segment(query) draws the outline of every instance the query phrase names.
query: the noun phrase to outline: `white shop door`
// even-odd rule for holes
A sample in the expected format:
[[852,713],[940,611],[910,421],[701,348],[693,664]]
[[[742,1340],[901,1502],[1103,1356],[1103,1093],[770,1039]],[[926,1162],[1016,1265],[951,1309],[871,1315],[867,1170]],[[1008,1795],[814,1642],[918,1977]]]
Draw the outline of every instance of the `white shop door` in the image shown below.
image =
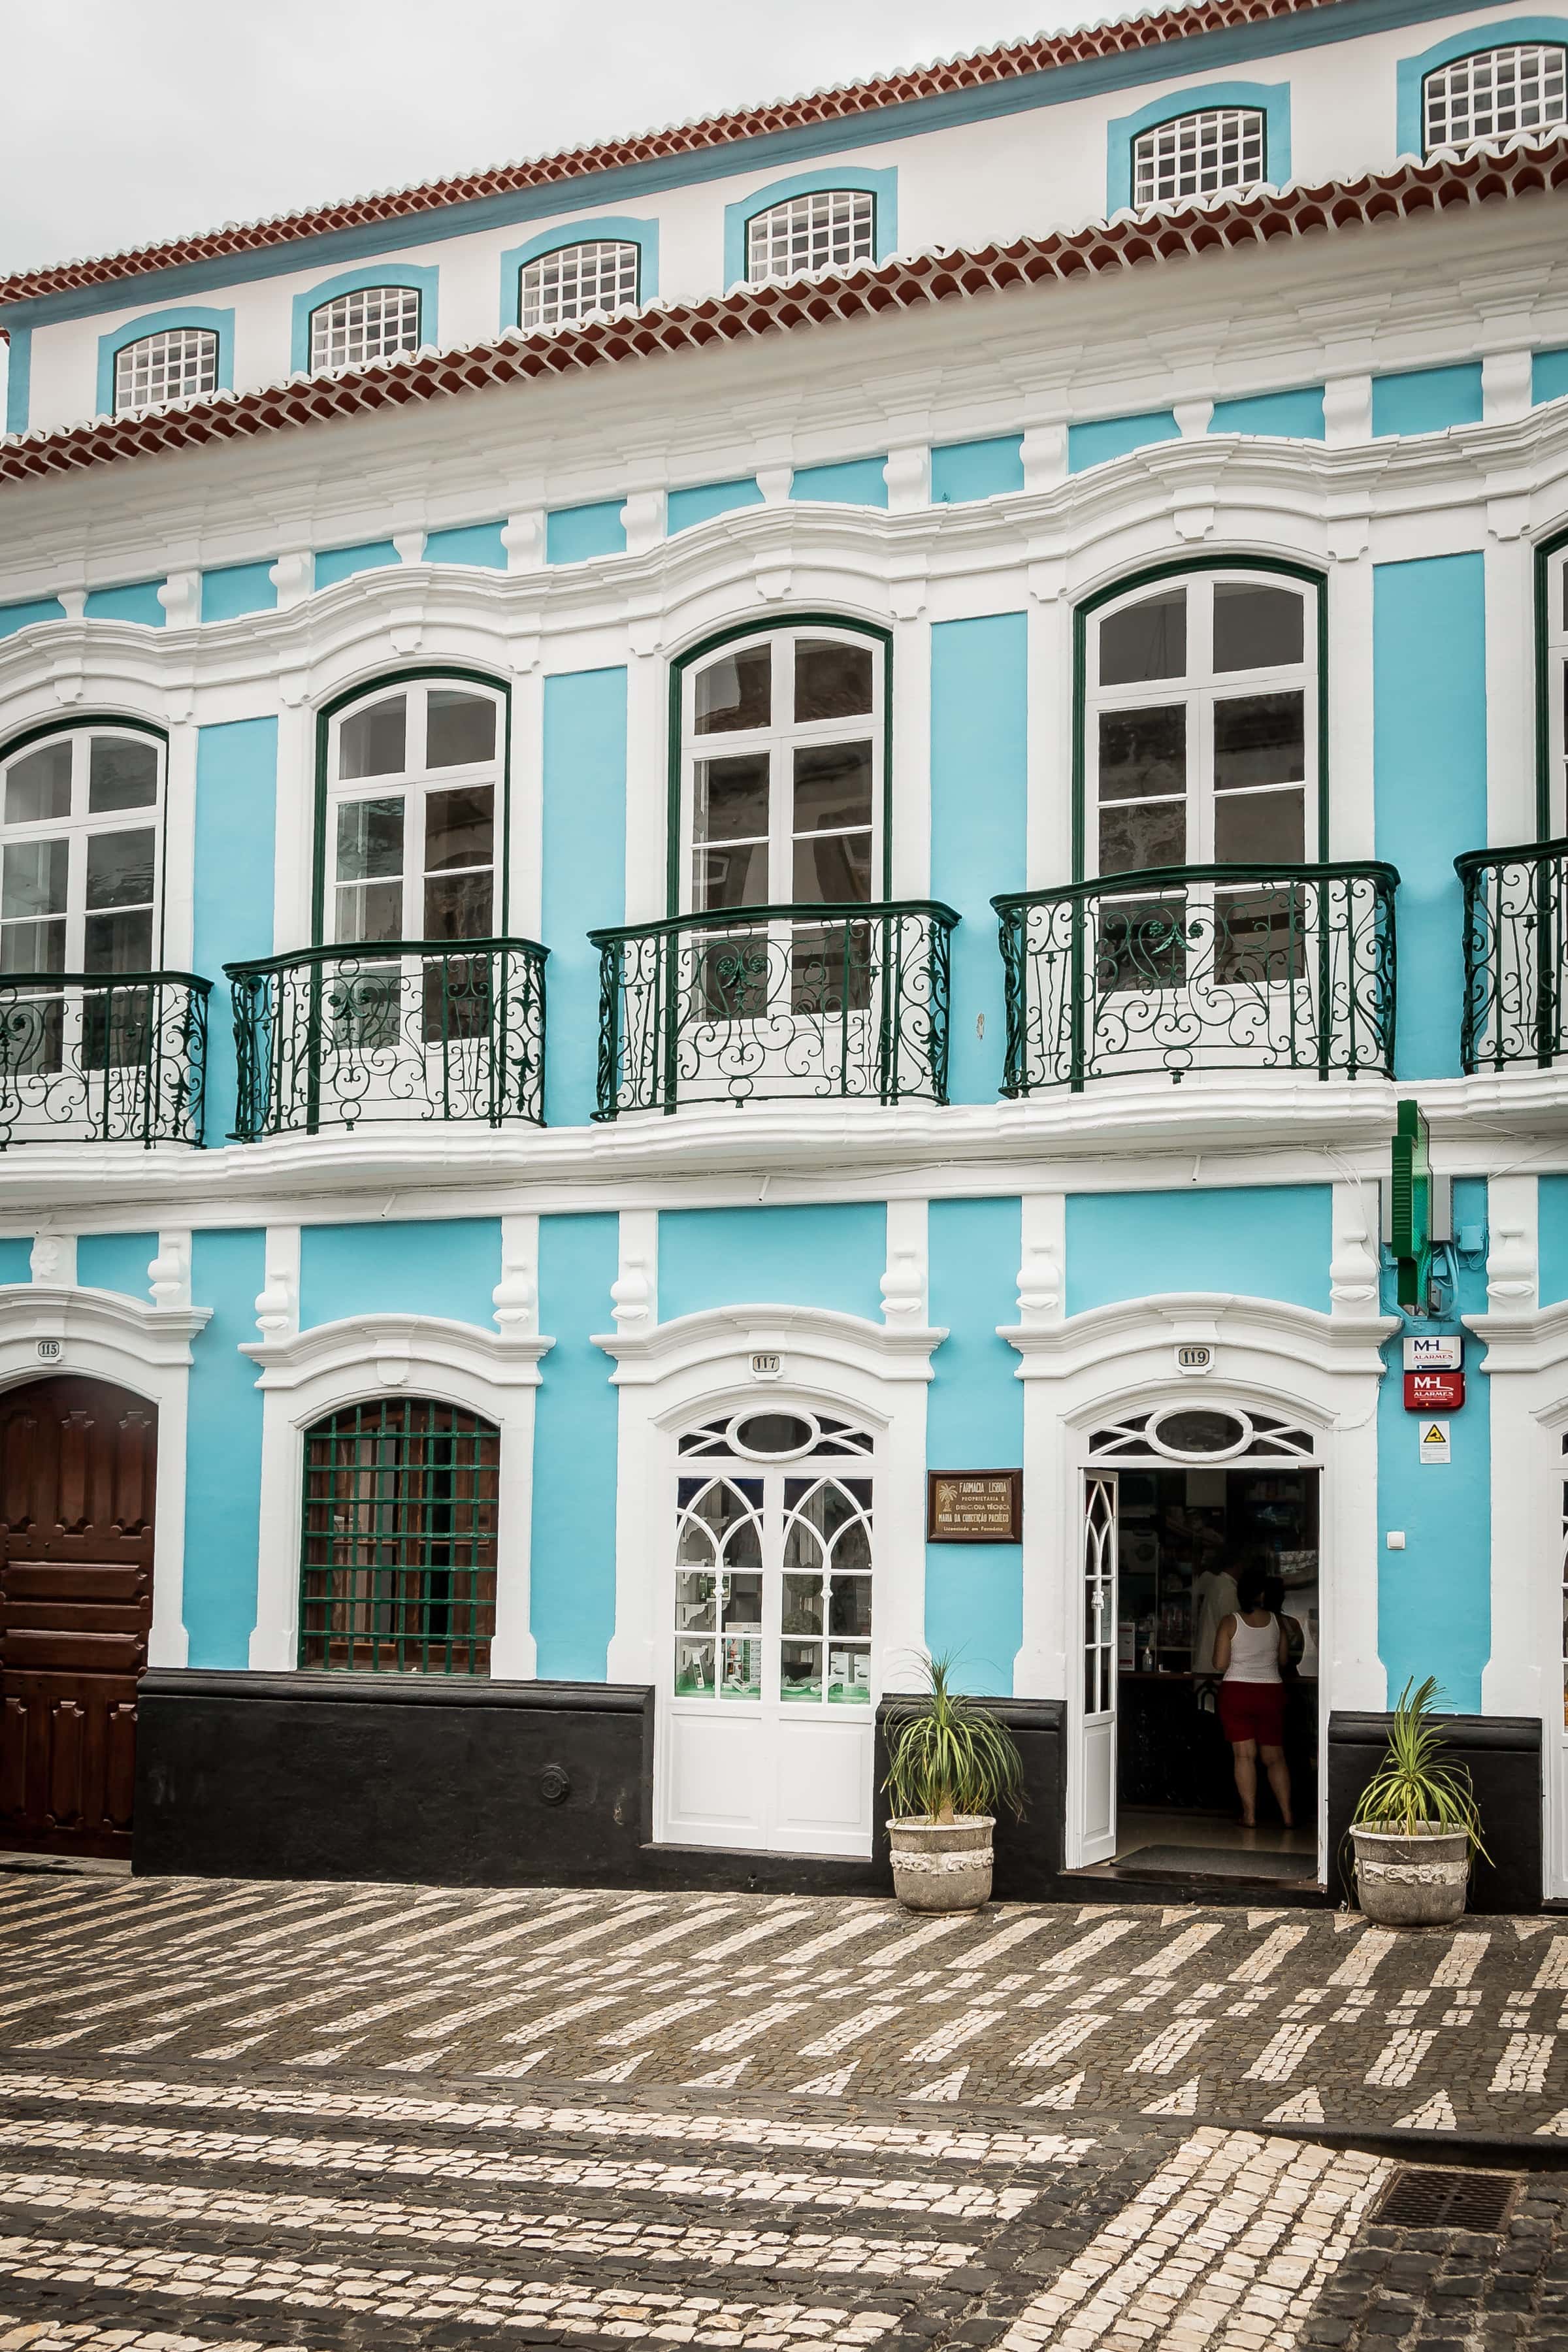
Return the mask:
[[880,1687],[873,1566],[873,1438],[864,1431],[815,1412],[779,1408],[724,1415],[679,1439],[675,1517],[665,1580],[665,1637],[658,1707],[658,1837],[668,1843],[856,1857],[870,1854],[874,1708]]
[[1075,1832],[1072,1863],[1081,1867],[1113,1858],[1116,1847],[1117,1748],[1116,1744],[1118,1482],[1115,1473],[1086,1473],[1081,1540],[1082,1644],[1082,1685],[1073,1818]]

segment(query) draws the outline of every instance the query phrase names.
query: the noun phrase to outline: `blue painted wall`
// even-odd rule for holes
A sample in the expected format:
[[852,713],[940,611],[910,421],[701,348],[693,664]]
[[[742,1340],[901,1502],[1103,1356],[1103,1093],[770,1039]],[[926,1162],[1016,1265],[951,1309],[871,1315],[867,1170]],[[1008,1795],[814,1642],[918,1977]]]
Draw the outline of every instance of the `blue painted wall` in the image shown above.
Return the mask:
[[201,574],[200,618],[203,623],[222,622],[258,612],[276,609],[278,593],[268,562],[227,566]]
[[950,1066],[950,1099],[963,1102],[994,1101],[1003,1082],[1005,1041],[1004,980],[992,895],[1026,886],[1026,817],[1027,618],[1023,613],[934,625],[931,633],[931,895],[953,906],[963,919],[953,933]]
[[667,535],[671,535],[730,510],[752,507],[763,502],[761,489],[753,478],[744,478],[669,491],[667,502]]
[[272,953],[278,721],[273,716],[202,727],[198,731],[195,830],[193,963],[196,973],[213,982],[208,1011],[205,1134],[209,1144],[221,1144],[233,1131],[236,1114],[237,1076],[230,986],[223,975],[225,962],[267,957]]
[[879,1202],[665,1211],[659,1216],[658,1292],[661,1322],[704,1309],[738,1304],[800,1305],[837,1309],[880,1321],[880,1279],[886,1265],[886,1211]]
[[1404,1079],[1458,1075],[1462,992],[1461,891],[1452,859],[1487,842],[1487,778],[1484,560],[1478,552],[1376,566],[1373,577],[1373,755],[1375,854],[1397,866],[1398,1017],[1395,1068]]
[[433,564],[452,564],[505,570],[509,561],[501,535],[504,526],[499,521],[431,531],[426,537],[423,560]]
[[1323,388],[1319,386],[1215,403],[1208,430],[1211,435],[1229,433],[1305,438],[1321,441],[1325,436]]
[[1205,1290],[1279,1299],[1327,1312],[1329,1306],[1331,1196],[1329,1186],[1298,1185],[1069,1196],[1066,1204],[1066,1312],[1071,1316],[1100,1306],[1161,1293]]
[[626,552],[626,535],[623,519],[624,500],[617,499],[552,511],[546,516],[546,562],[550,564],[563,564]]
[[537,1645],[537,1675],[542,1679],[604,1681],[607,1645],[614,1630],[618,1397],[610,1381],[613,1364],[588,1336],[611,1327],[611,1291],[618,1268],[618,1218],[613,1213],[542,1217],[540,1224],[539,1302],[541,1329],[556,1339],[541,1364],[542,1384],[537,1395],[531,1523],[531,1627]]
[[584,1124],[596,1104],[599,955],[585,935],[595,926],[614,927],[625,919],[625,870],[626,746],[626,674],[623,667],[548,676],[544,689],[542,930],[551,953],[546,973],[547,1005],[545,1108],[548,1124]]
[[[1489,1380],[1476,1369],[1484,1349],[1473,1337],[1467,1338],[1467,1403],[1459,1412],[1443,1414],[1451,1430],[1451,1459],[1447,1465],[1420,1462],[1419,1433],[1424,1417],[1404,1410],[1402,1334],[1383,1349],[1387,1369],[1379,1395],[1378,1648],[1388,1675],[1388,1701],[1396,1699],[1407,1679],[1436,1675],[1448,1706],[1458,1712],[1479,1710],[1481,1674],[1490,1649]],[[1487,1306],[1483,1254],[1460,1265],[1455,1310],[1459,1314],[1485,1313]],[[1455,1226],[1485,1224],[1487,1186],[1482,1180],[1459,1180],[1453,1185]],[[1405,1531],[1405,1549],[1390,1553],[1383,1538],[1390,1528]],[[1384,1276],[1384,1309],[1395,1314],[1394,1273]],[[1409,1327],[1436,1331],[1461,1328],[1452,1320]]]
[[84,618],[120,620],[156,628],[164,627],[167,616],[157,594],[163,581],[149,581],[89,592],[85,600]]
[[157,1234],[85,1234],[79,1238],[77,1255],[77,1280],[80,1286],[130,1296],[145,1304],[151,1299],[148,1267],[157,1250]]
[[1538,1302],[1542,1307],[1568,1297],[1568,1176],[1548,1175],[1538,1179]]
[[1167,411],[1090,422],[1068,426],[1068,455],[1069,474],[1114,459],[1144,446],[1181,437],[1173,414]]
[[0,1283],[12,1284],[31,1282],[31,1240],[24,1237],[0,1239]]
[[23,602],[0,607],[0,638],[34,625],[64,618],[64,607],[57,598],[46,598]]
[[[950,1333],[933,1355],[933,1381],[928,1391],[927,1461],[934,1470],[1018,1467],[1023,1462],[1023,1391],[1016,1350],[996,1337],[996,1326],[1016,1322],[1017,1273],[1021,1256],[1021,1209],[1017,1199],[932,1201],[929,1214],[930,1321]],[[925,1639],[931,1654],[954,1654],[959,1688],[995,1696],[1012,1694],[1014,1660],[1022,1641],[1022,1549],[1018,1545],[928,1544],[926,1555]],[[887,1661],[887,1677],[892,1687],[900,1683],[896,1660]]]
[[1539,404],[1568,394],[1568,350],[1559,349],[1554,351],[1537,352],[1532,356],[1531,403]]
[[1372,427],[1373,437],[1431,433],[1482,421],[1482,380],[1480,364],[1476,362],[1373,378]]
[[300,1303],[301,1328],[369,1312],[411,1312],[493,1328],[493,1290],[500,1277],[500,1227],[499,1219],[457,1219],[445,1221],[411,1220],[304,1227],[301,1235]]
[[265,1278],[265,1234],[259,1229],[195,1233],[192,1241],[192,1296],[195,1305],[213,1308],[212,1318],[194,1343],[188,1402],[184,1611],[192,1667],[244,1669],[248,1664],[248,1641],[256,1621],[263,1398],[256,1386],[257,1367],[237,1350],[258,1339],[254,1304]]
[[1011,436],[933,447],[931,453],[932,503],[965,503],[1024,488],[1022,436]]
[[392,541],[386,540],[319,551],[314,555],[313,589],[319,591],[364,572],[398,565],[401,560]]
[[885,473],[886,457],[854,461],[795,469],[790,491],[791,500],[841,503],[886,509],[889,500]]

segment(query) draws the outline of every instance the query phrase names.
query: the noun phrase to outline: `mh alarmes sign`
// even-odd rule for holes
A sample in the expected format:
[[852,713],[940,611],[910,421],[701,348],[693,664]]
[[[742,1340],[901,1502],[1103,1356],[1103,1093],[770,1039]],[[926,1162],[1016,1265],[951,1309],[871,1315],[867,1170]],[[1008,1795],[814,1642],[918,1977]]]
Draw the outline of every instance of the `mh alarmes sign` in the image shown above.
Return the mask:
[[1404,1339],[1404,1401],[1406,1411],[1427,1414],[1461,1409],[1466,1400],[1462,1335],[1420,1334]]

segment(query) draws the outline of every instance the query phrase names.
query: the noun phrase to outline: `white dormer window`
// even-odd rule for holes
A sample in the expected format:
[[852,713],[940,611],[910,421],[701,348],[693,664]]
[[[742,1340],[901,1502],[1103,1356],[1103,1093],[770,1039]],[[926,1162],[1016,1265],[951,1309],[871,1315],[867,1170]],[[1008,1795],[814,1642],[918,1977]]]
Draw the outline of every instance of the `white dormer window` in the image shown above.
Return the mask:
[[1424,141],[1426,152],[1563,123],[1568,117],[1564,47],[1525,43],[1480,51],[1456,59],[1426,76],[1423,85]]
[[210,394],[217,388],[218,339],[215,331],[180,327],[150,335],[123,346],[115,356],[114,408],[116,414],[161,406],[180,399]]
[[875,257],[875,197],[868,193],[831,189],[798,196],[758,213],[747,224],[747,278],[752,282],[793,278],[806,272],[846,268]]
[[1266,169],[1266,131],[1264,113],[1255,109],[1225,108],[1205,110],[1181,116],[1143,131],[1134,141],[1132,152],[1132,202],[1140,206],[1255,184],[1264,180]]
[[583,243],[557,248],[527,263],[521,271],[519,324],[525,330],[555,330],[637,304],[639,297],[639,248],[632,242],[603,241]]
[[419,345],[420,296],[415,289],[386,286],[364,288],[343,295],[314,310],[310,317],[310,366],[313,371],[340,369],[415,350]]

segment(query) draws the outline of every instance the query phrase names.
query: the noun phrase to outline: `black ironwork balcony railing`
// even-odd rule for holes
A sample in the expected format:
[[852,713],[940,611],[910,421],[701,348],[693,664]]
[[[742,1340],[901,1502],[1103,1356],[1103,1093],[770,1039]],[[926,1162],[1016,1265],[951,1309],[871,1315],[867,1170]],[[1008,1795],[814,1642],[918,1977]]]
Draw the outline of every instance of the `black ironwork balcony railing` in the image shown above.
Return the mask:
[[190,973],[159,972],[116,974],[7,974],[0,978],[0,1148],[49,1140],[201,1145],[209,982]]
[[1454,861],[1463,887],[1464,995],[1461,1023],[1461,1063],[1466,1074],[1522,1062],[1548,1068],[1563,1050],[1564,982],[1568,975],[1568,840],[1558,840],[1465,854]]
[[1394,898],[1398,872],[1384,863],[1304,866],[1230,865],[1150,869],[995,898],[1005,968],[1007,1045],[1004,1093],[1013,1096],[1113,1075],[1185,1076],[1216,1069],[1288,1069],[1319,1076],[1392,1075],[1395,1005]]
[[774,905],[718,910],[590,933],[602,956],[597,1118],[705,1104],[767,1101],[946,1099],[951,931],[959,916],[945,904],[910,901],[867,905]]
[[236,1135],[241,1141],[291,1131],[315,1132],[374,1121],[473,1121],[496,1126],[519,1120],[542,1124],[545,947],[520,938],[458,941],[393,941],[321,947],[224,968],[232,983],[238,1066]]

